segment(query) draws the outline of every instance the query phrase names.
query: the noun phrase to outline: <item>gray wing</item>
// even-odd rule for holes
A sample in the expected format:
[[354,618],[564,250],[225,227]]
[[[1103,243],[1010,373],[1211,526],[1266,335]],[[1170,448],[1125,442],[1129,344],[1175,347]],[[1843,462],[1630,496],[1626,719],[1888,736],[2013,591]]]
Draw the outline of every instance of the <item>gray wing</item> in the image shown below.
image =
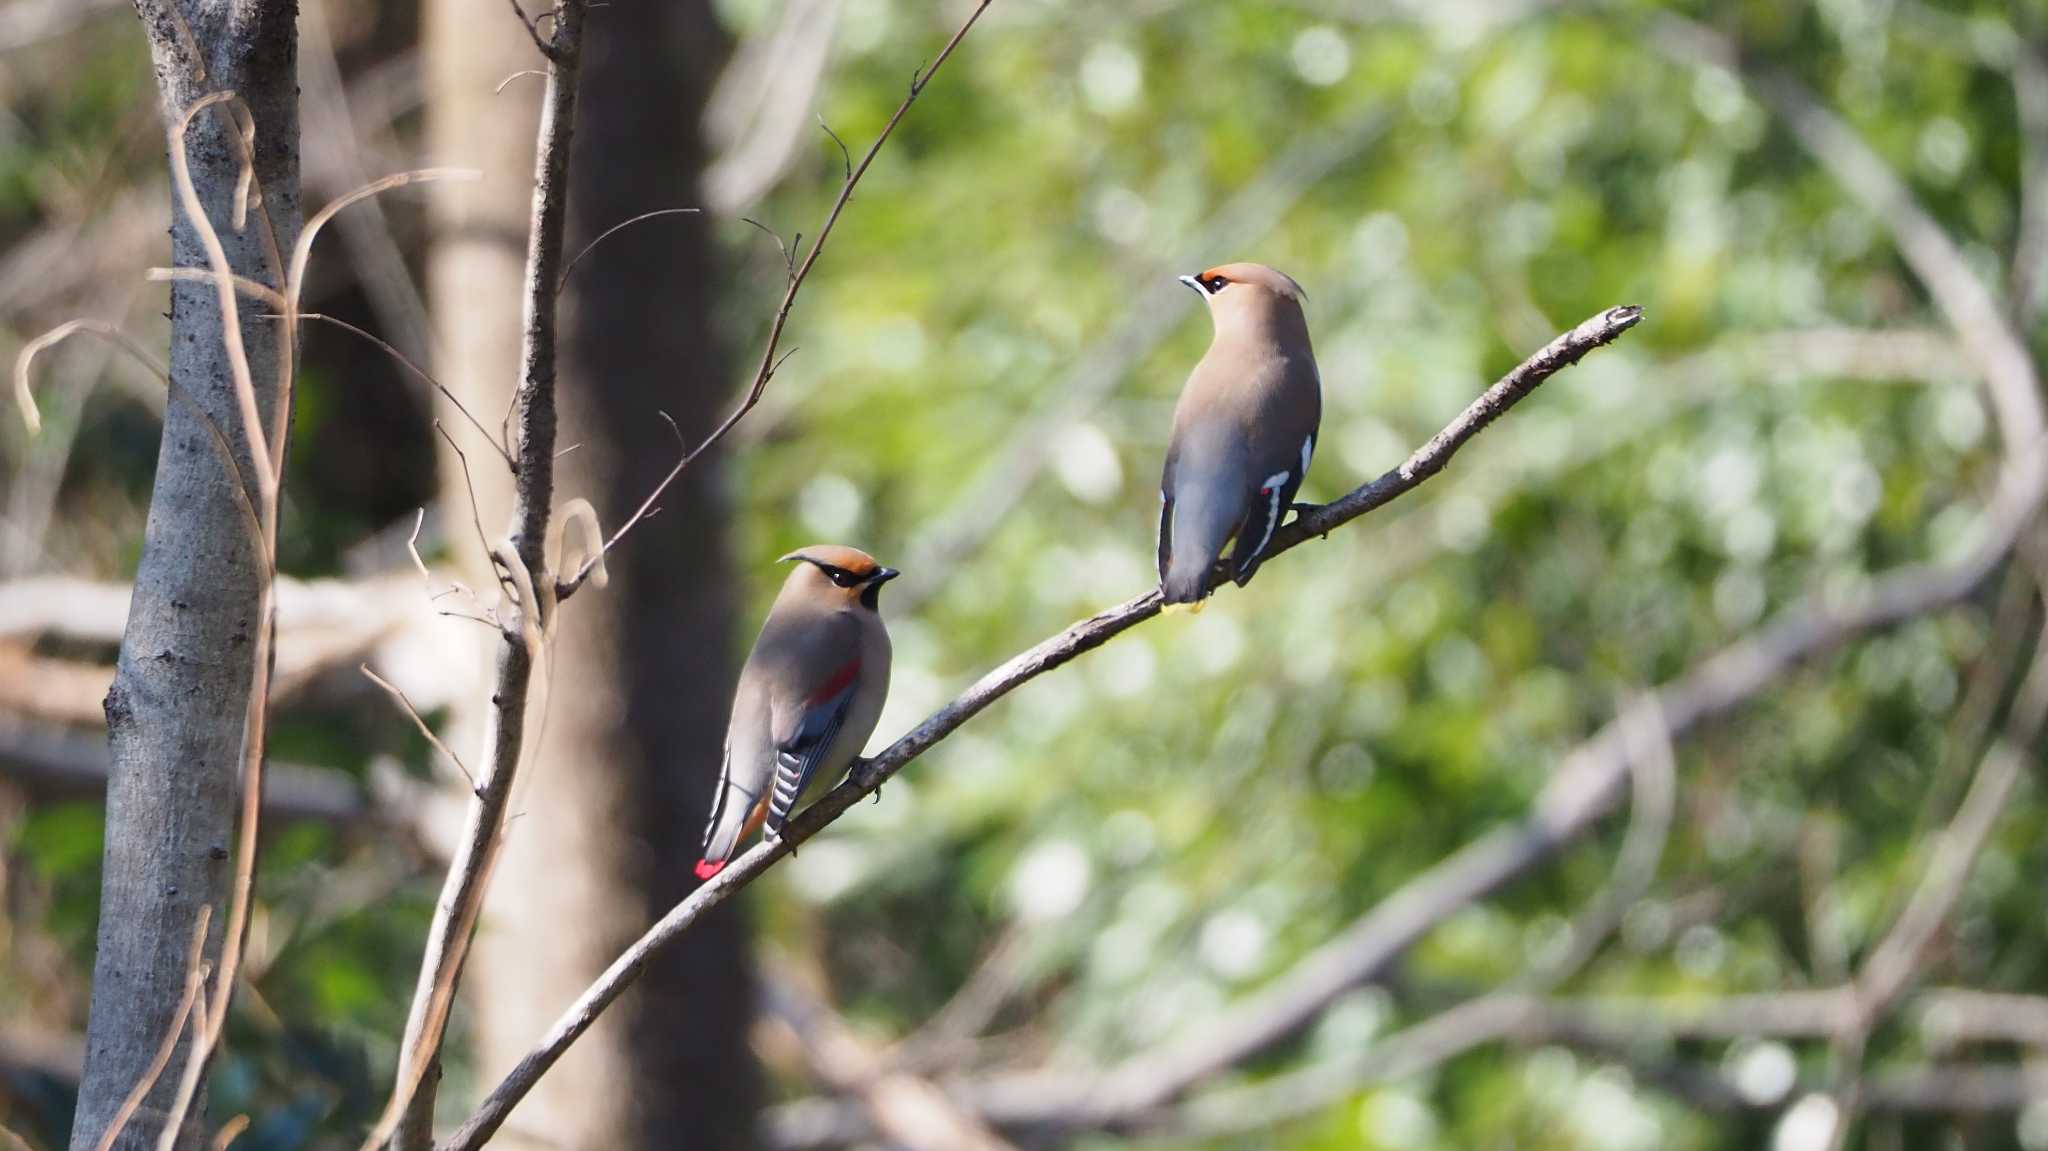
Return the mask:
[[1233,580],[1243,587],[1255,573],[1275,532],[1285,518],[1301,486],[1314,450],[1316,435],[1312,431],[1304,440],[1297,465],[1261,477],[1264,481],[1249,500],[1246,519],[1238,531],[1231,555]]
[[1160,485],[1160,505],[1156,552],[1156,561],[1159,580],[1164,583],[1170,566],[1173,546],[1172,525],[1177,458],[1180,450],[1179,417],[1163,463]]
[[858,684],[858,660],[850,664],[844,687],[807,707],[792,733],[776,749],[776,768],[771,790],[766,826],[771,835],[779,832],[836,742],[852,704]]

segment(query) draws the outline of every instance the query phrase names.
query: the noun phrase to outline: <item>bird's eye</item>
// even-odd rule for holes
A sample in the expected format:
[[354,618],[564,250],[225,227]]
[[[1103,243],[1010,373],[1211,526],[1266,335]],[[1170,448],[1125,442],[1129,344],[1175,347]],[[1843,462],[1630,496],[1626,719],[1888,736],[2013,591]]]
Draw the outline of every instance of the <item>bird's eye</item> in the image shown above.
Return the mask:
[[832,581],[839,587],[846,588],[854,586],[859,582],[857,577],[850,573],[841,569],[828,567],[824,569]]
[[1222,291],[1230,282],[1226,279],[1220,276],[1216,276],[1211,278],[1207,283],[1207,287],[1212,294]]

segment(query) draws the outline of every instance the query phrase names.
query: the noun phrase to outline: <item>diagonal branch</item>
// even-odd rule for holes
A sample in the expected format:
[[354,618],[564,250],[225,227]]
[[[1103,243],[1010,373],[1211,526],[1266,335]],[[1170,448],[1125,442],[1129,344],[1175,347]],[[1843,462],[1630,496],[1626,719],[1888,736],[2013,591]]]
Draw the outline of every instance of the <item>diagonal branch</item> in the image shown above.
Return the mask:
[[[1105,1073],[1083,1075],[1036,1073],[989,1080],[975,1089],[982,1112],[998,1123],[1051,1123],[1108,1126],[1152,1110],[1229,1067],[1236,1066],[1299,1030],[1344,993],[1383,975],[1406,950],[1458,911],[1504,887],[1591,831],[1621,798],[1628,773],[1628,738],[1622,718],[1612,721],[1567,756],[1524,820],[1482,836],[1408,883],[1296,965],[1287,975],[1198,1027]],[[1842,602],[1819,597],[1784,612],[1753,635],[1724,648],[1656,691],[1644,706],[1656,705],[1674,738],[1762,693],[1791,667],[1868,630],[1889,626],[1962,600],[1996,569],[2041,506],[2048,483],[2048,454],[2037,444],[2009,467],[1991,506],[1979,546],[1955,563],[1906,567],[1874,581],[1864,592]]]
[[[638,976],[656,952],[687,931],[702,915],[752,882],[772,865],[983,710],[1024,683],[1066,663],[1159,614],[1161,601],[1155,589],[1078,623],[1000,665],[876,757],[857,765],[851,777],[789,824],[780,840],[759,843],[672,909],[619,957],[579,998],[449,1139],[440,1144],[441,1151],[474,1151],[492,1137],[521,1098]],[[1439,471],[1466,442],[1549,377],[1634,327],[1643,316],[1640,307],[1610,308],[1559,337],[1511,371],[1398,468],[1281,528],[1268,551],[1274,557],[1314,535],[1323,535],[1411,490]]]
[[[1464,909],[1527,874],[1591,831],[1619,802],[1630,776],[1633,717],[1627,709],[1567,755],[1524,819],[1485,834],[1399,888],[1264,988],[1205,1021],[1113,1067],[1091,1072],[1021,1072],[954,1083],[954,1095],[997,1128],[1130,1128],[1150,1123],[1180,1096],[1292,1036],[1350,990],[1383,977],[1409,948]],[[2009,465],[1985,517],[1977,547],[1954,562],[1897,568],[1846,601],[1817,596],[1784,612],[1753,634],[1718,651],[1636,703],[1635,708],[1656,710],[1669,737],[1676,738],[1762,694],[1793,667],[1870,630],[1891,626],[1962,601],[1999,567],[2048,498],[2048,450],[2039,441]],[[1285,1088],[1290,1098],[1330,1097],[1330,1075],[1369,1076],[1411,1066],[1412,1048],[1450,1058],[1465,1046],[1439,1043],[1447,1033],[1486,1043],[1494,1031],[1465,1028],[1475,1020],[1516,1019],[1512,1004],[1486,996],[1440,1023],[1418,1025],[1409,1041],[1333,1071],[1309,1069]],[[1813,1032],[1835,1027],[1840,1005],[1831,1005]],[[761,848],[729,866],[756,869]],[[949,713],[943,712],[897,745],[921,736]],[[823,808],[853,789],[843,786],[818,804]],[[613,968],[646,959],[631,952]],[[573,1011],[556,1025],[558,1033],[576,1017]],[[797,830],[812,830],[809,812]]]

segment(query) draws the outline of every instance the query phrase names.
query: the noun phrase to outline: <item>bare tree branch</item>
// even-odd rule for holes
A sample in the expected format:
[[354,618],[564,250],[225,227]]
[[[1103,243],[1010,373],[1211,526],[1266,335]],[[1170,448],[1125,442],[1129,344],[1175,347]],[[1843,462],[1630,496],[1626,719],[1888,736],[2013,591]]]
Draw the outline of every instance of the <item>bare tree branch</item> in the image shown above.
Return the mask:
[[[192,941],[187,954],[187,971],[183,996],[172,1016],[172,1022],[144,1073],[124,1099],[95,1146],[95,1151],[110,1151],[169,1063],[188,1019],[192,1016],[210,967],[203,955],[211,907],[202,905],[195,921]],[[166,1122],[165,1135],[175,1138],[175,1125]]]
[[[1074,625],[994,669],[875,758],[857,764],[848,779],[790,823],[780,839],[757,844],[670,911],[607,969],[491,1093],[456,1133],[440,1145],[441,1151],[474,1151],[493,1135],[516,1104],[591,1024],[633,982],[654,953],[688,930],[702,914],[744,888],[773,864],[985,708],[1024,683],[1066,663],[1160,613],[1160,599],[1155,589]],[[1641,321],[1640,307],[1612,307],[1559,337],[1511,371],[1398,468],[1330,504],[1312,510],[1277,531],[1268,553],[1275,555],[1355,519],[1410,490],[1441,470],[1464,443],[1555,373],[1616,338]]]
[[508,545],[499,550],[503,576],[527,591],[500,616],[502,629],[486,742],[487,752],[429,934],[402,1044],[392,1100],[364,1146],[372,1149],[394,1134],[399,1151],[420,1151],[431,1144],[433,1111],[445,1025],[497,849],[524,742],[526,711],[543,620],[531,587],[554,581],[546,566],[545,545],[552,504],[556,423],[556,296],[560,280],[566,198],[586,0],[556,0],[551,38],[542,48],[549,61],[537,150],[526,268],[522,378],[512,401],[519,423],[513,519]]
[[599,551],[576,570],[555,582],[554,599],[566,600],[581,587],[602,557],[655,508],[659,498],[694,459],[721,440],[758,404],[765,389],[787,355],[777,356],[779,341],[801,287],[809,275],[855,189],[893,132],[942,66],[994,0],[980,0],[928,68],[913,76],[907,93],[858,164],[846,173],[835,201],[801,262],[788,277],[784,294],[774,314],[754,377],[737,408],[696,447],[684,454],[629,518],[616,530]]

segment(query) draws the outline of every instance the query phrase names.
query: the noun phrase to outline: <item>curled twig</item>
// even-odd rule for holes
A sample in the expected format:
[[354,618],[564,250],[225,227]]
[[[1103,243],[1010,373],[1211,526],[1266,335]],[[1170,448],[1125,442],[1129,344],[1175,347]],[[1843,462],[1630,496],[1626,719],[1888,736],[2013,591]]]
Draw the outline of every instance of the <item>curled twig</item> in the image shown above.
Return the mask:
[[515,80],[525,77],[537,77],[545,79],[547,73],[541,70],[529,69],[524,69],[512,73],[499,82],[494,89],[494,95],[500,94]]
[[129,354],[151,372],[169,391],[174,389],[167,367],[131,336],[114,325],[97,320],[77,319],[62,323],[25,344],[16,357],[13,375],[15,398],[29,432],[35,434],[41,431],[41,415],[31,387],[33,363],[42,352],[79,332],[87,332],[107,339]]
[[[603,532],[593,505],[587,499],[577,498],[567,502],[562,509],[562,523],[558,546],[558,570],[581,567],[586,562],[593,564],[588,580],[594,587],[603,588],[608,584],[608,574],[603,555]],[[571,550],[573,528],[576,550]]]

